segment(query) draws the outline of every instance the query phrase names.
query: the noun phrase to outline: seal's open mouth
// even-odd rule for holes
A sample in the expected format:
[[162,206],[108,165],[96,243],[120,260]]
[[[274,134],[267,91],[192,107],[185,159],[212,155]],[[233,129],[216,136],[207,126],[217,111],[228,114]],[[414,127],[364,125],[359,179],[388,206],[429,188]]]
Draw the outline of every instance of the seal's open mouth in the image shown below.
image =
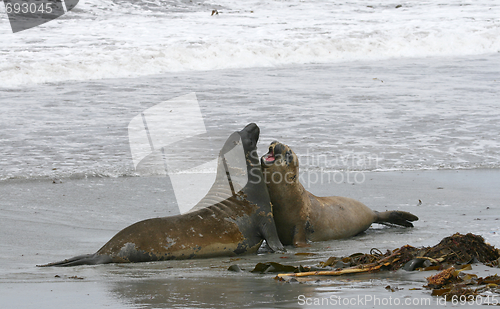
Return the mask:
[[276,158],[275,158],[273,149],[271,148],[270,148],[268,153],[267,154],[263,156],[263,160],[267,163],[272,163],[274,162]]
[[[276,156],[275,154],[277,149],[276,148],[276,147],[278,143],[277,142],[273,142],[269,147],[269,149],[268,153],[263,156],[262,155],[261,162],[264,167],[268,167],[272,165],[276,160]],[[279,153],[278,151],[278,155],[279,157]]]

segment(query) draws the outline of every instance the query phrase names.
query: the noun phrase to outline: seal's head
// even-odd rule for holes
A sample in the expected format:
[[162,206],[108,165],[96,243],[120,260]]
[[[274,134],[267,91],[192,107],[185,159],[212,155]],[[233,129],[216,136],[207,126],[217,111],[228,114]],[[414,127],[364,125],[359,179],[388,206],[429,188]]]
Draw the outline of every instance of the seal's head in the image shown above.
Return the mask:
[[261,157],[261,165],[266,178],[266,183],[268,184],[272,183],[276,184],[283,182],[290,184],[298,182],[299,164],[298,158],[290,147],[274,140],[269,147],[269,152]]
[[262,181],[262,174],[259,159],[257,152],[257,143],[259,138],[260,130],[258,126],[254,123],[250,123],[241,130],[233,133],[226,141],[219,154],[216,181],[226,186],[230,181],[231,191],[233,195],[250,182],[254,185],[260,184],[266,186]]
[[255,123],[251,123],[244,127],[241,131],[234,132],[226,141],[223,147],[220,152],[221,156],[236,150],[241,150],[234,153],[243,153],[246,159],[253,163],[253,165],[258,164],[258,157],[256,153],[258,138],[259,140],[260,131],[259,127]]
[[259,139],[260,131],[259,127],[254,123],[251,123],[246,126],[242,130],[238,132],[241,138],[246,155],[247,153],[255,162],[255,158],[258,162],[258,156],[256,152],[258,139]]

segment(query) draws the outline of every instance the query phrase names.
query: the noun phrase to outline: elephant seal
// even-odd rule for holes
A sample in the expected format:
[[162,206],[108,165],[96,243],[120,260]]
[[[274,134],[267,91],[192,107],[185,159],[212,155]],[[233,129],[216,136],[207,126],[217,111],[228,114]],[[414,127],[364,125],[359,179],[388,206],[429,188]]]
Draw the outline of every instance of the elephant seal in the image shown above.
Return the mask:
[[[256,124],[251,123],[242,130],[234,133],[228,138],[219,154],[219,161],[215,183],[200,203],[206,203],[211,200],[219,200],[209,206],[181,215],[143,220],[125,228],[118,233],[94,254],[81,255],[58,262],[40,266],[72,266],[88,264],[124,263],[212,257],[219,256],[232,256],[240,254],[256,252],[265,239],[272,251],[285,251],[278,237],[272,213],[272,207],[265,183],[263,181],[259,158],[256,151],[260,130]],[[231,151],[241,149],[243,166],[229,164]],[[233,156],[233,161],[239,159]],[[247,178],[240,181],[243,176]],[[221,196],[227,198],[221,200]]]
[[334,196],[330,197],[318,197],[307,191],[299,181],[299,163],[296,154],[286,145],[275,141],[270,144],[268,153],[261,158],[261,165],[273,207],[273,212],[280,239],[283,245],[307,246],[307,241],[320,241],[345,238],[353,236],[369,228],[372,223],[393,224],[408,227],[413,227],[411,221],[415,221],[419,218],[407,212],[397,211],[375,212],[360,202],[350,198]]

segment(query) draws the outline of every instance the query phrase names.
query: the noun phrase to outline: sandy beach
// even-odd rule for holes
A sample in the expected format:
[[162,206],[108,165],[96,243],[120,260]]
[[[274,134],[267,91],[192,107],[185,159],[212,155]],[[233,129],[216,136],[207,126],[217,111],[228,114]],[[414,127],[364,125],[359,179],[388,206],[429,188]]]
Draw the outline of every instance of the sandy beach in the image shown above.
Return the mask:
[[[314,194],[348,196],[359,200],[375,210],[395,209],[409,211],[421,217],[413,229],[391,228],[374,224],[366,233],[349,239],[316,243],[305,249],[287,248],[288,252],[283,254],[263,253],[232,258],[220,258],[121,265],[84,266],[68,268],[39,268],[35,265],[96,251],[119,230],[141,219],[169,215],[169,198],[162,177],[138,177],[67,179],[55,183],[51,180],[12,181],[0,183],[0,193],[4,198],[1,206],[0,233],[3,237],[1,254],[0,295],[4,308],[170,308],[174,307],[195,308],[218,308],[241,305],[250,308],[305,308],[299,302],[299,296],[316,297],[373,295],[382,298],[432,299],[432,306],[441,307],[427,290],[408,290],[422,287],[429,273],[399,271],[331,279],[327,281],[291,284],[274,281],[273,274],[264,275],[249,273],[256,263],[272,261],[291,264],[314,265],[330,256],[340,256],[360,252],[368,252],[371,248],[392,249],[408,244],[415,246],[431,246],[455,232],[480,234],[492,244],[500,248],[499,213],[498,209],[500,170],[469,170],[364,172],[365,182],[311,184],[310,189]],[[239,273],[230,272],[226,270],[231,264],[237,264],[246,271]],[[401,287],[393,294],[384,289],[388,285]],[[315,253],[311,256],[296,256],[297,251]],[[473,270],[485,271],[483,266],[474,266]]]
[[[404,245],[431,246],[457,232],[478,234],[500,248],[500,108],[498,99],[500,91],[500,5],[491,1],[408,1],[400,3],[364,1],[283,1],[85,0],[62,17],[26,31],[11,33],[8,14],[0,14],[0,265],[0,308],[323,308],[451,307],[421,288],[433,272],[384,272],[290,283],[276,281],[273,274],[250,273],[257,263],[273,261],[287,264],[312,266],[331,257],[398,248]],[[65,268],[41,268],[37,265],[95,252],[120,230],[140,220],[179,214],[173,183],[190,194],[194,184],[138,172],[135,148],[150,154],[169,175],[191,175],[202,180],[211,172],[199,160],[217,154],[228,136],[253,121],[261,130],[257,151],[262,156],[274,139],[290,146],[300,158],[303,184],[317,196],[335,195],[355,198],[376,211],[406,210],[420,217],[413,228],[393,228],[375,224],[363,234],[348,239],[313,243],[311,247],[275,254],[266,252],[235,257],[118,265],[114,264]],[[164,103],[186,95],[193,97],[192,113],[179,113],[180,104],[166,110]],[[471,272],[483,275],[500,271],[475,264]],[[171,130],[151,126],[150,115]],[[226,270],[235,263],[245,271],[236,273]],[[181,131],[183,142],[168,140]],[[315,299],[326,303],[315,306]]]

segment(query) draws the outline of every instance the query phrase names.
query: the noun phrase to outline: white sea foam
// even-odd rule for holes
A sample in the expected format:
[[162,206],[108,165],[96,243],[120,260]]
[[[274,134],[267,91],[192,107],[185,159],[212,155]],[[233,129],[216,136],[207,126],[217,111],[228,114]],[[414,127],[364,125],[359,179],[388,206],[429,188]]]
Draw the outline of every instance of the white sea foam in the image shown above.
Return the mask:
[[[0,73],[1,87],[18,87],[42,83],[122,77],[134,77],[167,72],[258,67],[275,67],[280,65],[314,63],[333,63],[356,60],[377,60],[398,57],[457,56],[500,52],[500,5],[487,1],[447,1],[445,5],[424,1],[405,2],[402,7],[396,8],[396,3],[374,4],[370,1],[333,2],[329,1],[239,1],[225,0],[213,2],[163,1],[127,1],[87,0],[79,3],[75,9],[58,19],[32,29],[12,34],[5,14],[0,14]],[[211,16],[212,9],[217,9],[220,14]]]

